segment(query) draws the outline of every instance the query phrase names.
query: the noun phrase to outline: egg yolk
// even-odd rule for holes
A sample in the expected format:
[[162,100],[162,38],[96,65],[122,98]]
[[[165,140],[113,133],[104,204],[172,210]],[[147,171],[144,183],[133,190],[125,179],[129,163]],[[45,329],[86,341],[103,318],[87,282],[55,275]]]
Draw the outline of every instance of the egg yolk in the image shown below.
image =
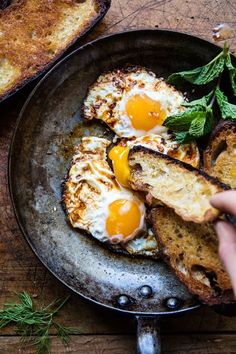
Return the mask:
[[116,200],[109,205],[109,214],[106,221],[106,229],[109,235],[110,236],[121,235],[123,236],[123,240],[134,233],[140,226],[141,216],[141,212],[138,205],[135,201],[120,199],[121,200]]
[[121,146],[116,146],[111,149],[109,153],[109,157],[112,161],[114,173],[116,178],[121,185],[125,187],[128,187],[129,185],[130,171],[128,163],[128,160],[129,148]]
[[132,125],[135,129],[140,130],[148,131],[152,129],[157,125],[162,125],[166,117],[165,111],[161,109],[161,105],[159,101],[156,101],[152,99],[145,94],[137,94],[131,97],[130,97],[126,104],[126,111],[128,116],[131,121]]

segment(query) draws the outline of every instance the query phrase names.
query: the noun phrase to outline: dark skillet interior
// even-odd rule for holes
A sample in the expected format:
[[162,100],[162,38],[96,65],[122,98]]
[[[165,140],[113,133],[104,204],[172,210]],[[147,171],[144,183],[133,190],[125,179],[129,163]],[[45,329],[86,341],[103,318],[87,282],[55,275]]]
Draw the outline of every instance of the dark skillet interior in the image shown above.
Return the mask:
[[[10,160],[9,177],[11,193],[17,219],[26,238],[35,252],[41,260],[59,279],[76,292],[108,307],[119,308],[117,301],[119,295],[126,294],[131,300],[129,305],[123,310],[142,313],[162,313],[169,312],[165,305],[167,299],[172,296],[181,299],[178,311],[183,311],[198,305],[194,299],[163,262],[148,259],[132,258],[116,254],[100,246],[96,241],[72,229],[67,223],[60,204],[61,194],[61,182],[69,165],[73,145],[84,135],[110,136],[110,132],[100,124],[85,124],[80,117],[80,109],[88,88],[102,72],[129,64],[136,64],[148,67],[159,76],[166,76],[175,71],[201,65],[207,62],[219,52],[218,47],[203,40],[183,34],[166,31],[152,30],[144,30],[118,34],[95,41],[76,51],[55,66],[39,84],[27,102],[21,114],[12,144]],[[144,285],[150,285],[154,294],[148,299],[142,299],[138,289]]]

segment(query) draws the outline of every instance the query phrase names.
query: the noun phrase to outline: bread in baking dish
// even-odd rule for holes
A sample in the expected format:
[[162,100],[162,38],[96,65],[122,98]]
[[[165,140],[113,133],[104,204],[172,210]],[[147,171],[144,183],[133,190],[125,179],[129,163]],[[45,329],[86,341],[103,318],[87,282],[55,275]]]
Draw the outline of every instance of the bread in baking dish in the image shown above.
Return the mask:
[[109,0],[12,0],[10,6],[0,11],[0,100],[15,90],[25,82],[48,66],[53,61],[71,44],[87,30],[105,11],[109,4]]

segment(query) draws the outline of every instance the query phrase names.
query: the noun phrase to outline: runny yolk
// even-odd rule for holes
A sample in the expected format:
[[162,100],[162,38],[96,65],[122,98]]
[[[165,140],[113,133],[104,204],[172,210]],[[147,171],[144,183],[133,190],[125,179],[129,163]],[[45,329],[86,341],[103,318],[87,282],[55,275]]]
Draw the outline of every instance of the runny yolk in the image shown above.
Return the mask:
[[116,178],[121,185],[125,187],[129,187],[130,168],[129,170],[128,160],[129,148],[121,146],[116,146],[111,149],[109,153],[109,157],[112,161],[114,173]]
[[134,232],[140,227],[141,216],[141,212],[137,203],[134,201],[124,199],[116,200],[109,205],[109,214],[106,221],[106,229],[110,237],[111,236],[119,235],[123,236],[123,240],[133,234],[135,236]]
[[145,94],[136,94],[130,97],[126,104],[126,111],[128,116],[131,121],[132,125],[135,129],[140,130],[148,131],[152,129],[157,125],[162,125],[166,117],[165,111],[161,107],[160,102],[152,99]]

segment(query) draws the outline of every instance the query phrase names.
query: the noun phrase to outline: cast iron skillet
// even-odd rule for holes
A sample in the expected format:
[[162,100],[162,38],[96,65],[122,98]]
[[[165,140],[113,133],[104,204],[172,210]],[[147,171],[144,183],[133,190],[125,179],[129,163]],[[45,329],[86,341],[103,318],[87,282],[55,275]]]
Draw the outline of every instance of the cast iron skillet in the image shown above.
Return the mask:
[[87,299],[105,307],[138,316],[138,349],[140,353],[160,353],[160,343],[155,322],[157,317],[189,311],[199,306],[196,300],[163,262],[142,258],[132,258],[112,253],[90,237],[72,229],[67,223],[60,203],[61,197],[61,182],[69,165],[73,145],[78,142],[83,135],[93,135],[109,137],[110,133],[103,125],[96,123],[86,124],[80,117],[81,106],[88,88],[101,73],[117,67],[122,67],[128,63],[146,66],[152,70],[159,76],[165,76],[176,71],[202,65],[219,53],[220,48],[204,40],[185,34],[168,31],[154,30],[139,30],[109,36],[90,43],[72,53],[55,66],[38,84],[26,102],[20,115],[11,146],[9,164],[9,180],[11,196],[17,220],[23,233],[33,250],[46,267],[62,282],[75,292]]

